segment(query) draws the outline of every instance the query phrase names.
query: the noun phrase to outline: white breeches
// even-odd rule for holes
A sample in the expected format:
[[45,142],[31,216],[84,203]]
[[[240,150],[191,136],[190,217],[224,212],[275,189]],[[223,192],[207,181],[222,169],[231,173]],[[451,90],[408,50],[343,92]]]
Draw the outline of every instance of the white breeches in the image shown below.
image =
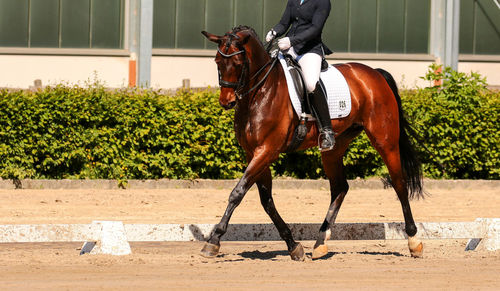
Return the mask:
[[298,58],[298,63],[300,64],[304,77],[305,84],[307,92],[310,93],[314,91],[316,87],[316,85],[319,80],[320,76],[322,59],[321,56],[315,53],[307,53],[298,57],[293,48],[289,48],[288,54],[289,54],[296,59]]

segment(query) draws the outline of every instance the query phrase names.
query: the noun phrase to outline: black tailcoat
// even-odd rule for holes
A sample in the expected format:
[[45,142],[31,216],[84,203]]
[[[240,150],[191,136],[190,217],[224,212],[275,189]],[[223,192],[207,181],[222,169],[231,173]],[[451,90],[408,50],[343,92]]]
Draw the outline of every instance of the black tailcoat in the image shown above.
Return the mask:
[[316,53],[323,55],[323,50],[326,55],[333,53],[330,49],[323,44],[321,36],[324,25],[329,15],[331,8],[330,0],[306,0],[300,5],[301,0],[288,0],[285,11],[279,23],[273,28],[276,32],[278,37],[282,35],[291,27],[286,36],[290,38],[291,44],[298,56],[310,52]]

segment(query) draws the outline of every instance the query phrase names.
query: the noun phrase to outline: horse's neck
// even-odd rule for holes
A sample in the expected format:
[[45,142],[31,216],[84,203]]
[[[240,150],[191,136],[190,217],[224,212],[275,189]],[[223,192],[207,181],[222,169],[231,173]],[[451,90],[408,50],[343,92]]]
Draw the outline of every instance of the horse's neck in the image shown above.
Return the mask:
[[[272,70],[261,85],[238,102],[235,114],[235,123],[246,124],[251,121],[252,116],[260,116],[288,114],[283,107],[275,104],[285,104],[287,97],[289,100],[285,77],[278,61],[272,68],[271,59],[260,42],[253,37],[246,45],[245,50],[252,53],[248,54],[250,66],[248,79],[248,90],[254,86],[266,76],[268,70]],[[258,71],[268,64],[253,80],[250,80]],[[277,87],[281,87],[285,86],[285,89]]]
[[268,63],[271,59],[267,53],[262,46],[262,45],[255,43],[258,41],[254,40],[253,43],[249,43],[250,48],[246,50],[252,51],[251,52],[252,56],[248,56],[251,58],[250,65],[249,75],[248,77],[250,78],[264,66]]
[[[264,78],[269,69],[271,70],[262,84],[255,91],[250,93],[246,97],[239,101],[236,110],[236,121],[241,120],[241,122],[246,123],[253,115],[274,115],[289,114],[286,112],[277,112],[276,108],[276,104],[283,104],[289,100],[288,91],[286,87],[286,81],[284,73],[278,61],[272,66],[273,64],[268,64],[271,60],[270,58],[262,58],[261,56],[260,60],[253,62],[253,66],[250,74],[251,76],[260,69],[267,64],[268,66],[252,81],[252,87]],[[268,55],[265,51],[264,54]]]

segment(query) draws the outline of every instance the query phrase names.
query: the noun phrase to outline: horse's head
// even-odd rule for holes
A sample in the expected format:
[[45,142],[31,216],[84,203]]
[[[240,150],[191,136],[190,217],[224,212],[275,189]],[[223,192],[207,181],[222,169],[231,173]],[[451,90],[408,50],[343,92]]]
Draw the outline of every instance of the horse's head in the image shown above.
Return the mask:
[[218,36],[204,31],[201,33],[209,40],[218,44],[218,51],[215,60],[218,68],[219,78],[219,84],[221,88],[221,92],[219,102],[224,109],[232,109],[236,104],[238,98],[240,100],[242,92],[248,84],[250,66],[249,59],[252,54],[251,49],[245,46],[251,38],[258,39],[255,33],[252,29],[245,27],[238,27],[222,36]]

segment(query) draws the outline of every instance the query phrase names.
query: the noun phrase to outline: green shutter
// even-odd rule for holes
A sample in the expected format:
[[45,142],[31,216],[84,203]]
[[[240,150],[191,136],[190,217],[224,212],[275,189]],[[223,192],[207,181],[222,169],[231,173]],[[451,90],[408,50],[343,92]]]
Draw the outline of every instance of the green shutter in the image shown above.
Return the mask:
[[211,33],[219,35],[222,35],[228,31],[233,27],[233,11],[234,9],[233,4],[233,0],[206,0],[207,2],[206,8],[208,9],[206,14],[207,18],[206,23],[207,23],[206,30]]
[[476,30],[476,43],[475,54],[500,54],[500,9],[490,0],[487,1],[483,0],[476,0]]
[[286,7],[287,0],[264,0],[263,31],[265,34],[279,22]]
[[176,10],[176,0],[154,0],[153,43],[153,48],[175,48]]
[[0,0],[0,46],[15,47],[28,47],[28,0]]
[[377,8],[377,0],[350,0],[350,52],[376,52],[376,40],[377,18],[376,12]]
[[235,10],[236,10],[235,19],[235,26],[242,25],[246,25],[252,27],[262,39],[263,29],[263,0],[235,0],[236,5]]
[[429,49],[430,14],[430,0],[407,0],[406,17],[406,53],[428,53]]
[[[427,53],[430,21],[430,0],[332,0],[332,10],[323,32],[323,39],[326,45],[336,52],[395,53]],[[201,30],[221,35],[237,25],[247,25],[255,29],[262,40],[268,30],[278,23],[286,6],[287,0],[155,0],[154,29],[154,48],[216,48],[213,44],[197,36]]]
[[93,0],[92,3],[92,48],[121,48],[121,0]]
[[405,46],[405,1],[399,0],[379,0],[379,8],[378,6],[379,16],[378,41],[378,52],[387,53],[404,53]]
[[205,0],[177,0],[177,11],[178,15],[176,22],[177,47],[182,48],[197,49],[204,48],[204,38],[200,33],[205,27]]
[[55,48],[59,47],[59,20],[60,22],[59,14],[59,0],[31,0],[31,7],[30,24],[31,28],[30,47],[51,47]]
[[[232,13],[234,9],[233,4],[233,0],[207,0],[207,10],[206,14],[207,20],[206,31],[218,35],[222,35],[231,29],[233,25],[233,13]],[[216,44],[205,39],[205,48],[216,49]],[[200,34],[199,36],[204,37]]]
[[332,51],[337,52],[348,52],[349,36],[349,0],[331,0],[332,7],[329,18],[328,18],[323,31],[322,37],[324,42]]
[[90,48],[90,35],[89,31],[90,25],[90,0],[62,0],[61,9],[62,14],[61,43],[61,47],[68,48]]
[[474,1],[470,0],[461,0],[460,11],[460,33],[459,37],[460,47],[460,53],[467,54],[474,54]]

